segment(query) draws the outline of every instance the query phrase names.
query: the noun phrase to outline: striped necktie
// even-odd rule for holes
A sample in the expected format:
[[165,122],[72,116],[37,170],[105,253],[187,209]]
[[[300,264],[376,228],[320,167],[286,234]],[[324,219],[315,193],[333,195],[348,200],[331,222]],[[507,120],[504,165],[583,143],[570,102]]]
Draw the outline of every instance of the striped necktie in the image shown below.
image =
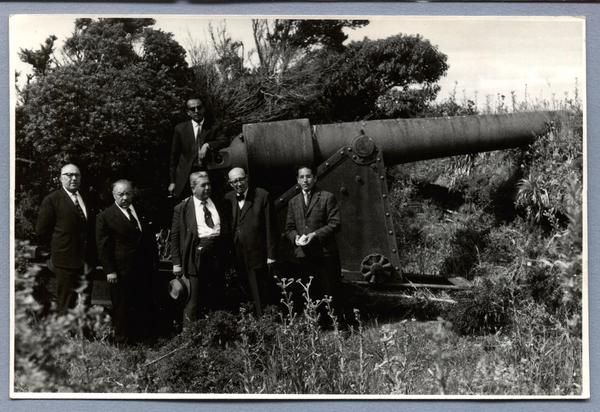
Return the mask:
[[87,220],[85,213],[83,211],[76,195],[75,195],[74,199],[74,203],[78,212],[79,215],[83,220]]
[[204,216],[206,225],[210,228],[214,228],[214,224],[210,210],[207,208],[206,201],[202,201],[203,209]]

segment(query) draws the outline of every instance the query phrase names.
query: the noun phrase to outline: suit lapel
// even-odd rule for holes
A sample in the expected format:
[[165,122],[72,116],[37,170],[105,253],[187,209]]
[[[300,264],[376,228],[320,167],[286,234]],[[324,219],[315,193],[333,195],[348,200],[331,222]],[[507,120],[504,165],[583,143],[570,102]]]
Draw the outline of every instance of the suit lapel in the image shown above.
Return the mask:
[[310,196],[308,207],[307,206],[305,215],[308,215],[311,211],[320,196],[320,192],[318,191],[313,191],[311,197]]
[[134,231],[133,224],[122,212],[118,207],[117,205],[113,203],[113,204],[110,208],[110,213],[112,214],[112,218],[118,225],[118,226],[126,228],[127,231]]
[[206,127],[206,123],[203,123],[202,127],[199,134],[197,141],[198,141],[198,145],[205,143],[206,137],[208,133],[208,131]]
[[237,223],[240,216],[240,211],[235,194],[235,190],[231,192],[227,195],[230,202],[231,217],[234,227]]
[[82,221],[86,221],[86,219],[83,219],[80,214],[78,210],[70,196],[67,194],[65,190],[61,188],[60,191],[62,198],[62,200],[76,217],[78,219]]
[[[252,205],[252,204],[254,200],[254,192],[249,189],[247,193],[246,199],[245,199],[243,207],[240,212],[240,222],[244,217]],[[237,208],[239,209],[239,205]]]
[[186,227],[188,227],[192,228],[194,233],[197,233],[197,226],[198,228],[195,212],[195,208],[194,201],[192,197],[189,197],[189,200],[185,211]]
[[185,125],[185,138],[186,142],[185,145],[188,146],[192,152],[195,147],[196,149],[196,141],[194,133],[193,125],[191,120],[189,120]]

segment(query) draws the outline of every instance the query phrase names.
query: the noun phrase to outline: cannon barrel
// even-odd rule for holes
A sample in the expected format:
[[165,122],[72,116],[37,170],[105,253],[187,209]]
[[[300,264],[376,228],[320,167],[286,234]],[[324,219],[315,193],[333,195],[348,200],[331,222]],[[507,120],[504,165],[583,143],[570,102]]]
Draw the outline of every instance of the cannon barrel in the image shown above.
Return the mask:
[[[213,168],[245,167],[254,183],[267,189],[274,198],[280,224],[285,222],[286,204],[300,190],[295,177],[295,165],[311,165],[318,178],[319,187],[334,194],[337,198],[342,223],[336,236],[344,280],[358,284],[387,284],[386,288],[423,286],[449,288],[464,287],[461,279],[457,278],[447,283],[440,283],[439,277],[410,276],[403,271],[393,218],[394,214],[387,181],[385,166],[427,159],[517,147],[531,143],[536,136],[545,132],[549,123],[555,120],[562,112],[531,112],[525,113],[433,118],[378,120],[310,126],[308,119],[301,119],[244,125],[242,135],[233,140],[230,146],[220,151],[220,160]],[[281,242],[283,261],[292,260],[290,242]]]
[[229,147],[221,150],[220,162],[211,166],[215,168],[245,167],[250,173],[262,175],[283,172],[300,164],[317,165],[345,146],[351,147],[358,138],[366,136],[382,151],[385,164],[390,165],[449,156],[517,147],[531,143],[536,134],[543,133],[548,123],[561,113],[547,111],[506,114],[462,116],[453,117],[377,120],[317,125],[312,127],[307,119],[300,119],[263,123],[247,124],[243,126],[243,135],[235,139]]

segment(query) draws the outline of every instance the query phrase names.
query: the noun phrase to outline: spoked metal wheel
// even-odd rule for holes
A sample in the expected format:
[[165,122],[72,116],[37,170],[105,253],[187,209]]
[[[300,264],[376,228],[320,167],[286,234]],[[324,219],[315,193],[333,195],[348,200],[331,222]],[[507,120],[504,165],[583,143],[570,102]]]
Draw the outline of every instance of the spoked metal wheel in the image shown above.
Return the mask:
[[371,284],[378,284],[383,283],[392,277],[393,267],[388,258],[381,254],[376,253],[367,255],[361,262],[361,273],[364,279]]

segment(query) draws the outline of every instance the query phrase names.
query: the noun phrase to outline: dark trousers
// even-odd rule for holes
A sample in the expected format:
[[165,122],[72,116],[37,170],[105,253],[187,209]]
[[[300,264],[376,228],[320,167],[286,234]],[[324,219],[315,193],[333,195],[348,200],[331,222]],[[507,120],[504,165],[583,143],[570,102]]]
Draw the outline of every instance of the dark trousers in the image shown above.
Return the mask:
[[332,296],[336,294],[341,275],[341,268],[338,256],[326,256],[317,258],[303,258],[299,259],[299,273],[304,281],[308,281],[309,276],[313,276],[309,292],[312,299],[322,299],[325,295]]
[[68,268],[54,267],[53,270],[55,274],[57,287],[56,286],[57,308],[58,313],[64,314],[70,309],[75,307],[77,303],[78,295],[77,289],[81,288],[85,282],[85,287],[81,292],[84,296],[84,305],[89,306],[91,302],[92,283],[92,279],[87,279],[83,272],[83,268],[74,269]]
[[218,241],[215,239],[196,239],[193,249],[195,266],[193,273],[187,274],[190,281],[190,298],[184,309],[184,318],[183,322],[184,326],[188,325],[198,319],[204,313],[209,311],[221,309],[224,305],[224,292],[225,286],[223,266],[219,260],[220,252],[218,249]]
[[109,289],[112,306],[112,320],[116,342],[129,343],[134,343],[141,340],[152,338],[155,334],[155,306],[152,294],[151,279],[151,269],[140,267],[138,271],[125,274],[121,273],[118,274],[117,283],[109,284]]
[[268,275],[268,268],[266,267],[247,269],[244,264],[238,264],[236,267],[236,271],[244,290],[247,291],[247,296],[251,298],[254,306],[256,315],[261,317],[263,306],[272,302],[272,282],[269,282]]

